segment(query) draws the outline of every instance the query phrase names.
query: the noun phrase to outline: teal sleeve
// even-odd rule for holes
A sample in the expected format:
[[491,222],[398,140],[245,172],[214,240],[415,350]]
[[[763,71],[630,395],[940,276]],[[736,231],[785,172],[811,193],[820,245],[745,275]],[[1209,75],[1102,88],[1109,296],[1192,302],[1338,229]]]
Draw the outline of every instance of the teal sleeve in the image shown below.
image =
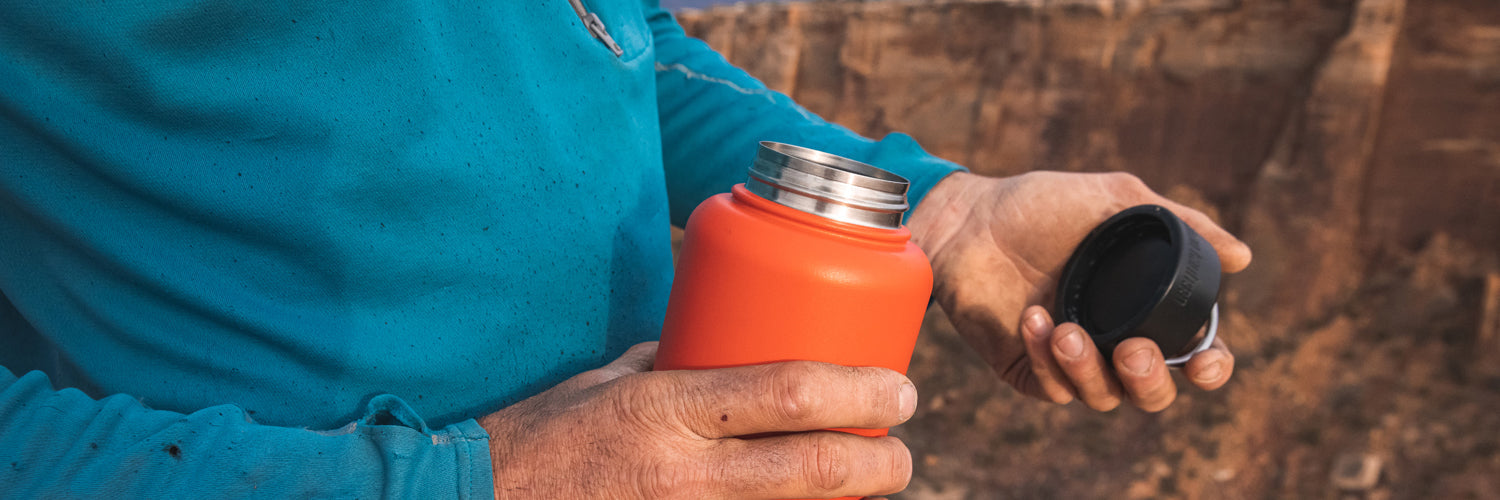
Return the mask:
[[151,410],[132,397],[117,394],[97,401],[74,389],[53,390],[46,375],[34,370],[19,378],[0,367],[0,486],[0,498],[491,498],[493,493],[486,433],[472,419],[437,430],[428,429],[403,401],[392,396],[375,396],[364,418],[331,432],[255,424],[241,408],[224,404],[188,414]]
[[791,98],[772,89],[731,64],[704,43],[686,35],[669,12],[648,8],[647,15],[653,34],[657,58],[655,66],[663,153],[673,225],[681,226],[698,203],[712,195],[728,191],[731,186],[743,181],[759,141],[765,140],[795,144],[858,160],[897,173],[912,181],[908,201],[914,208],[925,194],[945,176],[964,167],[926,153],[911,137],[896,132],[874,142],[840,126],[826,121],[796,104]]

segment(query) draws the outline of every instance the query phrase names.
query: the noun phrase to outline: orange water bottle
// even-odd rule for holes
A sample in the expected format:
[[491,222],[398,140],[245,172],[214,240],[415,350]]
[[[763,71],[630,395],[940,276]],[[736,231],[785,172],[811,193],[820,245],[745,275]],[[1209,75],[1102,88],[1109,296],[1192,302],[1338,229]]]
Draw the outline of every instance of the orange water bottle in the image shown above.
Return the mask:
[[[906,373],[932,288],[932,273],[926,257],[910,240],[910,234],[901,224],[909,181],[895,174],[842,157],[785,144],[762,142],[746,183],[734,186],[732,192],[713,196],[697,207],[687,223],[655,366],[656,370],[721,368],[793,360],[821,361],[849,366],[876,366]],[[866,436],[884,436],[887,429],[839,429]]]

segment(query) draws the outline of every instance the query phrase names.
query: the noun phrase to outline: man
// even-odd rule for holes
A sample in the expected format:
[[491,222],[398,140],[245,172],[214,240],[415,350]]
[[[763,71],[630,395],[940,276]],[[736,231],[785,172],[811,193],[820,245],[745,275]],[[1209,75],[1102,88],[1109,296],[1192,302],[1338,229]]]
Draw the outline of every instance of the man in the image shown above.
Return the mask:
[[[900,173],[913,181],[908,227],[934,264],[937,300],[1002,377],[1025,393],[1060,403],[1076,398],[1101,411],[1128,402],[1152,412],[1170,405],[1176,390],[1155,344],[1140,339],[1120,345],[1111,368],[1076,325],[1054,326],[1040,306],[1072,246],[1109,213],[1140,203],[1163,203],[1181,214],[1219,250],[1227,272],[1247,266],[1249,250],[1201,214],[1163,199],[1128,175],[1031,174],[1007,179],[982,178],[927,154],[903,134],[872,141],[825,122],[730,66],[657,7],[628,0],[467,2],[409,0],[377,4],[170,2],[123,6],[77,1],[0,5],[0,188],[0,365],[0,495],[158,498],[177,496],[611,498],[793,498],[886,494],[904,487],[911,458],[899,440],[807,431],[831,427],[885,427],[909,419],[917,402],[910,382],[894,372],[802,362],[699,372],[648,372],[671,279],[668,223],[681,224],[696,203],[741,181],[758,140],[787,142],[843,155]],[[1220,343],[1185,366],[1192,383],[1211,390],[1227,382],[1234,364]],[[733,437],[768,432],[793,433],[750,441]]]

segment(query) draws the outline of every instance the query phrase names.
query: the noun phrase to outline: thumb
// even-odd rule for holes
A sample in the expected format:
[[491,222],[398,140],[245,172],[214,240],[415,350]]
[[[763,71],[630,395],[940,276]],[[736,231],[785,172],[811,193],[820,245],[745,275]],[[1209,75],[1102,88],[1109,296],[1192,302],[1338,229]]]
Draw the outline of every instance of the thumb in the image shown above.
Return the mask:
[[615,378],[626,375],[650,371],[654,363],[658,348],[658,342],[652,341],[634,345],[618,358],[601,369],[615,373]]
[[565,387],[570,390],[581,390],[611,381],[628,375],[650,371],[654,363],[658,348],[658,342],[652,341],[634,345],[618,358],[606,365],[600,368],[581,373],[563,382],[558,387]]
[[1221,227],[1205,214],[1197,210],[1167,199],[1163,198],[1166,206],[1203,237],[1215,250],[1219,254],[1223,271],[1229,273],[1239,272],[1249,266],[1252,257],[1251,249],[1243,242]]

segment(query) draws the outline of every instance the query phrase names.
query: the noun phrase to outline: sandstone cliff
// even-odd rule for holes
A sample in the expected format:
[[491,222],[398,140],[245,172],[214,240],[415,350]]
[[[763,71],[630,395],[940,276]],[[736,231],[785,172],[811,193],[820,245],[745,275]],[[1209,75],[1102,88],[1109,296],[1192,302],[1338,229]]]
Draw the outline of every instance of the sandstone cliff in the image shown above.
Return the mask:
[[1014,0],[1010,1],[765,4],[680,13],[682,24],[746,69],[823,116],[866,134],[909,132],[932,151],[984,173],[1002,176],[1036,169],[1132,171],[1164,193],[1211,213],[1255,248],[1256,263],[1225,286],[1226,335],[1234,347],[1240,370],[1231,386],[1215,393],[1185,392],[1176,405],[1158,416],[1124,409],[1101,416],[1077,405],[1059,408],[1025,400],[995,381],[934,310],[912,368],[926,406],[902,431],[917,456],[917,477],[905,498],[1323,498],[1331,496],[1339,456],[1372,457],[1384,462],[1382,483],[1366,495],[1405,498],[1498,498],[1500,489],[1500,262],[1500,4],[1492,0]]

